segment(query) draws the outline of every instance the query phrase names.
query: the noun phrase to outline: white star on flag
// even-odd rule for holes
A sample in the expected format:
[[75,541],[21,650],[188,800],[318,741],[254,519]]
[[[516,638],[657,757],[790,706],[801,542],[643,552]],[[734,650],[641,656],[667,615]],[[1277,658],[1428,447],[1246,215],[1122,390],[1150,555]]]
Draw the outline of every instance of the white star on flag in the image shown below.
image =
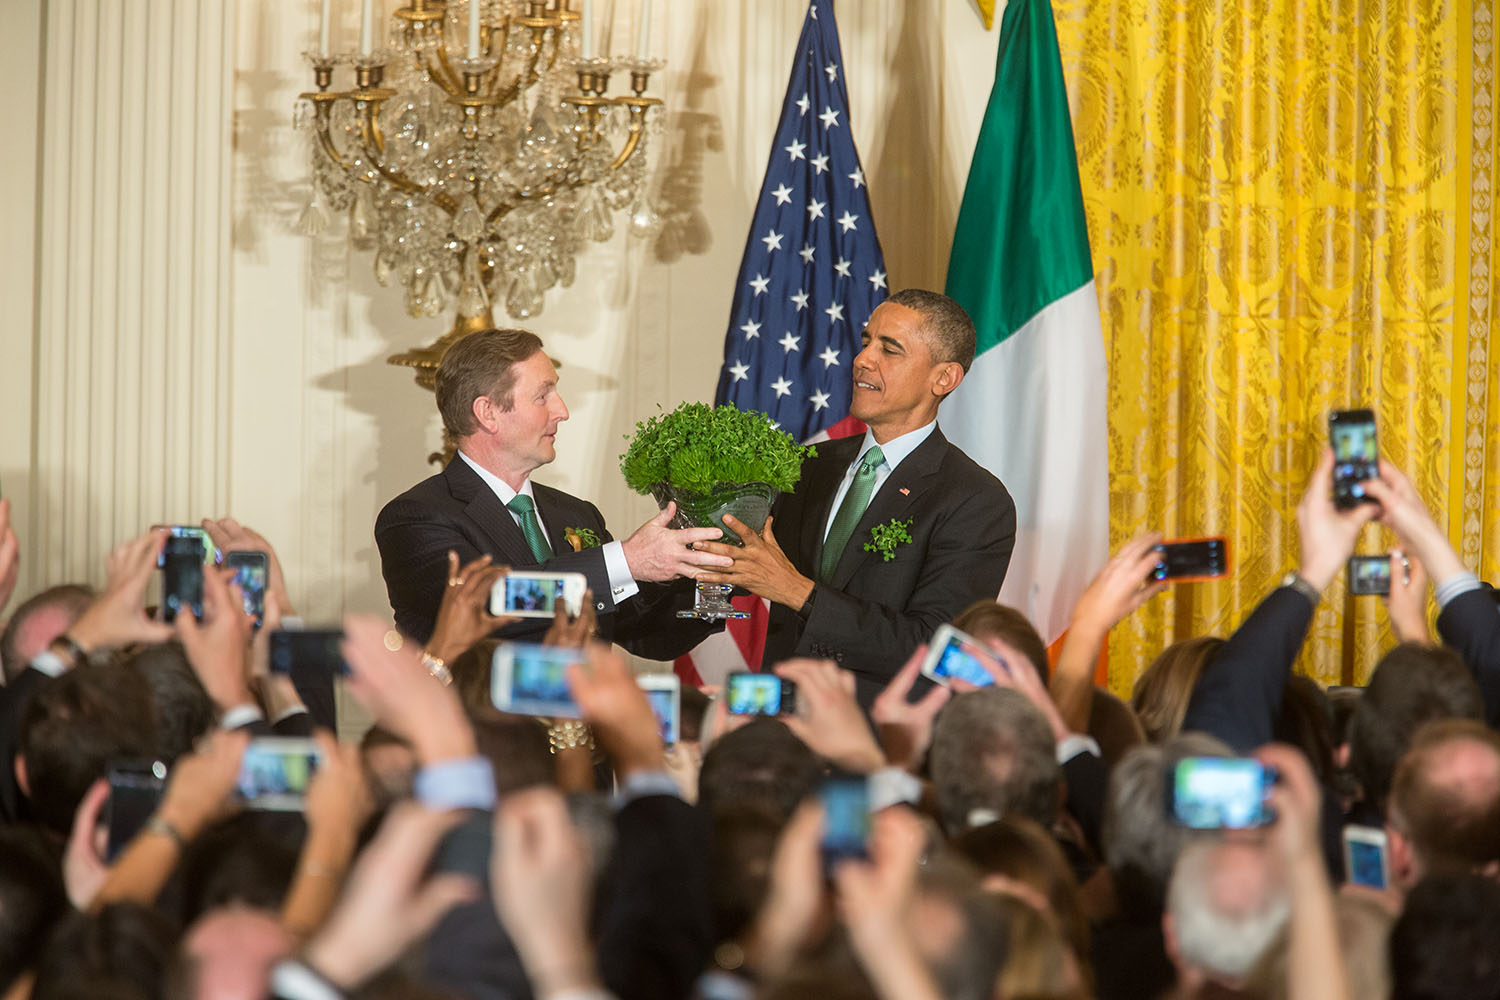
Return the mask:
[[791,202],[792,189],[783,184],[771,192],[776,199],[778,205]]
[[862,167],[857,167],[855,171],[846,176],[852,181],[855,188],[858,189],[863,187],[865,183],[865,179]]
[[754,294],[758,296],[765,293],[768,289],[771,280],[767,278],[763,275],[759,274],[748,283],[754,290]]
[[843,305],[839,303],[833,303],[824,311],[830,318],[830,323],[836,323],[843,319]]
[[795,337],[791,331],[787,331],[779,343],[784,349],[785,353],[799,350],[800,338]]
[[833,63],[829,63],[824,69],[830,83],[836,82],[837,74],[837,65]]
[[876,270],[868,279],[877,289],[883,289],[887,288],[886,273],[882,270]]
[[841,258],[835,265],[835,271],[842,277],[851,277],[850,262]]
[[823,174],[828,168],[828,164],[829,158],[827,154],[816,156],[811,162],[818,175]]
[[810,244],[806,244],[799,253],[805,263],[812,263],[814,258],[815,248]]
[[825,107],[825,111],[818,116],[823,123],[826,130],[831,127],[837,126],[839,112],[830,107]]
[[749,340],[758,337],[761,324],[754,321],[748,321],[739,328],[739,329],[746,334],[746,339]]
[[811,219],[821,218],[823,215],[823,211],[827,204],[816,200],[811,200],[806,208],[810,218]]
[[771,387],[776,393],[778,397],[789,395],[793,383],[789,381],[783,376],[772,383]]
[[825,370],[831,366],[836,366],[840,365],[838,352],[830,345],[818,356],[825,363]]
[[791,160],[805,159],[804,151],[806,148],[806,144],[795,140],[783,149],[789,154]]
[[749,371],[749,366],[741,361],[737,361],[735,365],[731,366],[729,369],[735,383],[746,379]]
[[799,289],[798,293],[790,296],[790,301],[794,303],[798,312],[804,310],[807,306],[809,299],[809,295],[805,290]]
[[810,110],[811,104],[808,93],[804,93],[799,100],[795,102],[801,113],[804,115]]
[[857,228],[857,217],[846,210],[844,214],[837,220],[844,232],[848,232]]
[[766,244],[767,250],[769,252],[777,250],[781,248],[782,234],[772,231],[767,236],[762,238],[762,242]]
[[820,390],[812,393],[809,399],[813,406],[815,411],[824,409],[829,404],[829,394]]

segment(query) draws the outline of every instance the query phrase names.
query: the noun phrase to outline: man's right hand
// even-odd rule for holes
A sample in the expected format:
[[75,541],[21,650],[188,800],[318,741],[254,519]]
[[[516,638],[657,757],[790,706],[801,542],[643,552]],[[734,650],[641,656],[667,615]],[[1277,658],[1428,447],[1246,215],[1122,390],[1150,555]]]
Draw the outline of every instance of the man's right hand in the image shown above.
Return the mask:
[[145,589],[156,570],[157,558],[169,533],[165,529],[158,529],[118,546],[109,555],[106,588],[67,633],[87,652],[126,645],[136,642],[163,642],[173,637],[171,626],[151,620],[145,613],[143,597]]
[[718,528],[672,529],[668,527],[676,512],[675,503],[669,502],[666,508],[637,529],[621,546],[633,579],[649,582],[662,582],[682,577],[694,577],[699,570],[711,568],[726,569],[733,565],[733,559],[694,550],[691,546],[699,542],[717,541],[723,535]]

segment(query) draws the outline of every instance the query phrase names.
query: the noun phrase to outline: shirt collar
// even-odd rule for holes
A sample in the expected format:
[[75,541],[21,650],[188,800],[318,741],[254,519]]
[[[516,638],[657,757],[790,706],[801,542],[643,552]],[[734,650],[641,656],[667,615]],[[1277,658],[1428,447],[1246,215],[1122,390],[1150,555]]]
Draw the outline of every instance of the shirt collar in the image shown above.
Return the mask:
[[[899,436],[880,446],[885,465],[892,471],[908,456],[930,436],[937,426],[937,419],[922,427]],[[859,453],[861,457],[873,446],[877,444],[871,430],[867,428]]]
[[469,465],[490,488],[504,505],[508,506],[518,492],[534,499],[532,484],[529,477],[524,481],[520,491],[516,491],[500,478],[482,466],[462,451],[458,450],[457,455]]

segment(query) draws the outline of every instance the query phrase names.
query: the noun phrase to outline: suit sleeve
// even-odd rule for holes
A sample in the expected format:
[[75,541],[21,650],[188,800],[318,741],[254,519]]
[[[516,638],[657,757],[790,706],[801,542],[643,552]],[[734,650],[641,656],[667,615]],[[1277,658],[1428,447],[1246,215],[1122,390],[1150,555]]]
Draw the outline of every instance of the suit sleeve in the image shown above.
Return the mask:
[[1193,690],[1182,728],[1186,731],[1201,731],[1222,739],[1237,753],[1245,753],[1272,740],[1285,685],[1310,625],[1314,609],[1307,597],[1291,587],[1279,587],[1264,599],[1204,668]]
[[816,585],[814,603],[803,632],[803,641],[853,652],[857,660],[845,666],[870,675],[869,664],[857,662],[859,650],[899,651],[901,658],[927,640],[937,627],[950,620],[980,595],[997,595],[1004,580],[1015,542],[1016,514],[1013,501],[1006,494],[1000,516],[995,516],[996,496],[992,491],[975,491],[956,506],[931,530],[915,586],[905,606],[895,607],[853,596],[820,583]]
[[1452,598],[1437,617],[1437,629],[1444,643],[1459,653],[1479,686],[1484,699],[1486,722],[1491,727],[1500,727],[1500,611],[1487,587],[1462,593]]

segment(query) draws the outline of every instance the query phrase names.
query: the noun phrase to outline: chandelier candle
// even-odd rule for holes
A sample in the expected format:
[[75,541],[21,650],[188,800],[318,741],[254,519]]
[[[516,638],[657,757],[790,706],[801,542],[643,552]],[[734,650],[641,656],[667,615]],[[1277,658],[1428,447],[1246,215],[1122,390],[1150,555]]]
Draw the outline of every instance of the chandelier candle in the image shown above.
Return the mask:
[[480,16],[481,0],[470,0],[468,19],[468,33],[467,56],[468,60],[479,60],[481,52]]
[[650,0],[641,0],[640,7],[637,19],[635,52],[637,61],[645,61],[648,57],[651,11],[652,5]]
[[370,56],[373,52],[373,33],[375,17],[374,12],[374,0],[363,0],[361,26],[359,55],[364,56]]
[[321,4],[318,55],[326,59],[330,54],[331,16],[332,0],[322,0]]

